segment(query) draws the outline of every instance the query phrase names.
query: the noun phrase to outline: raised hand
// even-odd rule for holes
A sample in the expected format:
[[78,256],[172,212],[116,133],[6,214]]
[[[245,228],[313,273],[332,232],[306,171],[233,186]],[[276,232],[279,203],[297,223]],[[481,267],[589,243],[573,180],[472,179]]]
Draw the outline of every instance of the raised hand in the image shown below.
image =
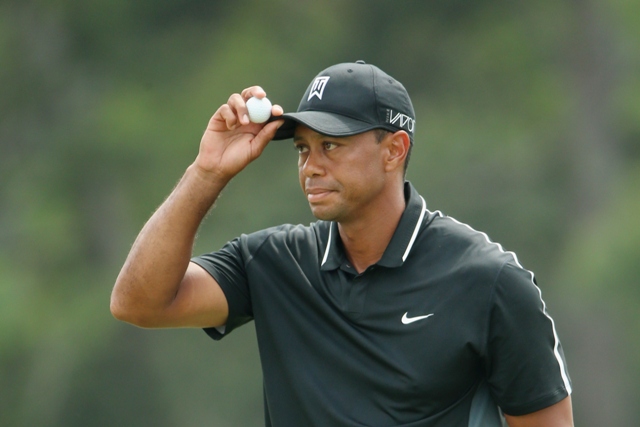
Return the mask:
[[[253,86],[243,90],[240,94],[231,95],[227,103],[220,106],[210,120],[200,143],[200,150],[194,164],[200,171],[214,178],[227,182],[261,154],[265,147],[274,136],[277,129],[283,122],[279,120],[264,124],[251,123],[247,112],[246,101],[253,96],[264,98],[267,94],[260,86]],[[283,109],[278,105],[272,105],[272,116],[279,116],[283,114]]]

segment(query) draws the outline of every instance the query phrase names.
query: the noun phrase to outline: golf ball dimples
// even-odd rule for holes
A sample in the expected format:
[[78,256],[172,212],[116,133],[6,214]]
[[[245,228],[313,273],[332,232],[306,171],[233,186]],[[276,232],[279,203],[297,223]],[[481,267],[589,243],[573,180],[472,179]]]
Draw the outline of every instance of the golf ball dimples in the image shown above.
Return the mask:
[[251,97],[246,103],[247,108],[250,121],[254,123],[263,123],[267,121],[271,115],[271,111],[272,105],[270,101],[266,97],[259,99],[261,98]]

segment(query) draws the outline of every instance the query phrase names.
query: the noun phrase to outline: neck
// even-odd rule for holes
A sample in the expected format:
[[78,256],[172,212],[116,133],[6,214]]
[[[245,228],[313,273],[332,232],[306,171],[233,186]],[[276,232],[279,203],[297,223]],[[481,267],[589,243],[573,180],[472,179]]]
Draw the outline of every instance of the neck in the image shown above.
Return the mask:
[[369,209],[355,220],[348,223],[340,222],[338,226],[340,236],[345,250],[346,256],[358,273],[361,273],[381,259],[397,227],[406,205],[403,191],[393,193],[393,197],[387,198],[376,206]]

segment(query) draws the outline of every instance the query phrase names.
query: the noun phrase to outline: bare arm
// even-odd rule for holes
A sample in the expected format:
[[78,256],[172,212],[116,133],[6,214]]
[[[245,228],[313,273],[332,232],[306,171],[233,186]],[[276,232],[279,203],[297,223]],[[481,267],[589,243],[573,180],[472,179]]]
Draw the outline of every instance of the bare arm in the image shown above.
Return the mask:
[[[228,102],[220,107],[212,117],[201,140],[199,154],[170,195],[147,222],[137,237],[116,281],[111,298],[111,312],[116,318],[143,327],[202,327],[219,326],[225,323],[228,315],[227,302],[221,289],[214,279],[200,267],[190,262],[194,240],[200,224],[226,184],[238,173],[259,156],[274,135],[281,122],[273,122],[265,125],[249,123],[244,102],[253,95],[261,97],[266,95],[260,87],[254,86],[230,97]],[[276,105],[272,108],[272,115],[282,115],[282,108]]]
[[549,407],[533,413],[521,416],[514,416],[504,415],[509,427],[573,427],[572,405],[570,395],[561,401]]

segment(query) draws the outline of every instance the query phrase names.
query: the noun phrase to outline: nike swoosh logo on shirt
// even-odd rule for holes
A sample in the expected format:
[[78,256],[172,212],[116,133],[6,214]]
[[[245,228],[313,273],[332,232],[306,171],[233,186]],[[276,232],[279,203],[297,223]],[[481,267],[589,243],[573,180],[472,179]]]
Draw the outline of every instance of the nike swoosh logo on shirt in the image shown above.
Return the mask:
[[429,317],[434,315],[434,313],[433,313],[426,315],[419,316],[413,317],[408,317],[408,312],[407,312],[403,315],[402,319],[402,323],[406,325],[420,320],[425,319]]

